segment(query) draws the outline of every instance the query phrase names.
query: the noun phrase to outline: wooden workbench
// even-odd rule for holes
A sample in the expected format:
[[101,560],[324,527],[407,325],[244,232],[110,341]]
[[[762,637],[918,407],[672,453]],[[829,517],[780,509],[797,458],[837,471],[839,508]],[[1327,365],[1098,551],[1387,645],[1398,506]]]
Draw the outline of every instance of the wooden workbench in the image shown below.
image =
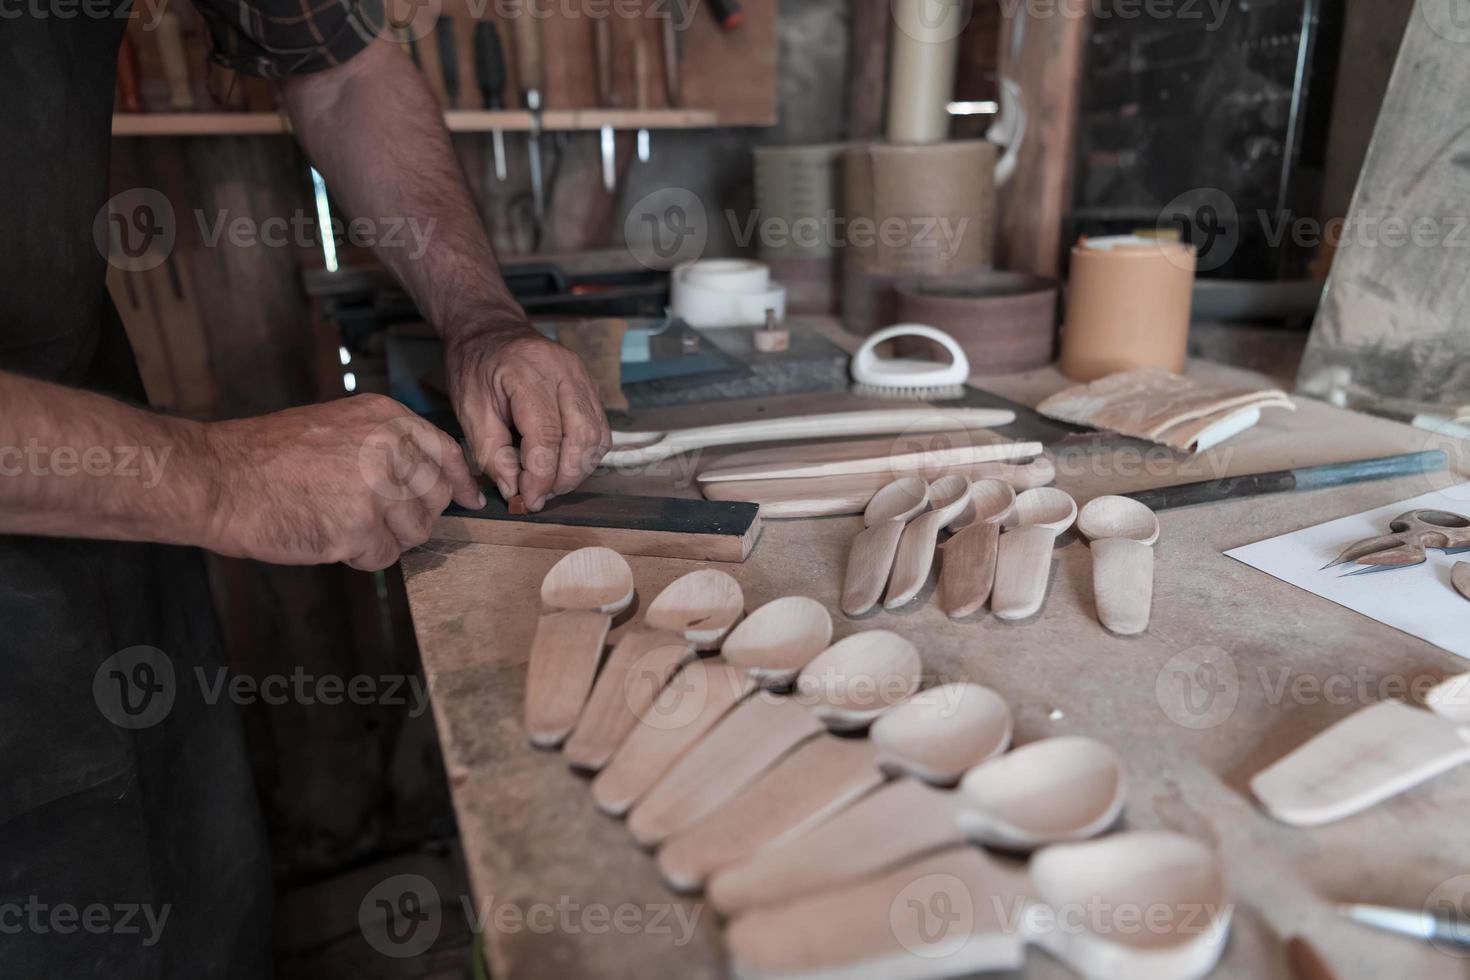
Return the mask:
[[[1167,828],[1205,841],[1222,851],[1237,902],[1232,937],[1216,976],[1257,979],[1289,976],[1281,945],[1291,934],[1308,934],[1345,978],[1466,976],[1467,964],[1422,944],[1348,923],[1332,911],[1334,901],[1360,901],[1419,908],[1438,884],[1470,871],[1470,840],[1461,821],[1470,809],[1470,772],[1450,773],[1359,816],[1320,829],[1296,829],[1274,822],[1253,804],[1246,783],[1258,769],[1364,703],[1395,695],[1394,679],[1422,685],[1467,667],[1458,658],[1223,557],[1226,549],[1470,479],[1470,445],[1441,442],[1418,430],[1302,400],[1297,413],[1267,412],[1262,423],[1207,457],[1184,464],[1161,452],[1064,451],[1057,483],[1083,501],[1097,495],[1233,473],[1267,470],[1441,447],[1451,449],[1455,478],[1441,474],[1162,512],[1152,626],[1141,638],[1112,637],[1095,621],[1087,547],[1073,539],[1058,550],[1047,604],[1039,618],[1013,625],[985,616],[954,624],[933,608],[932,583],[911,607],[854,621],[835,613],[837,638],[866,627],[896,629],[917,643],[932,679],[970,679],[1000,691],[1015,712],[1017,745],[1058,734],[1085,734],[1109,742],[1127,762],[1126,828]],[[725,973],[717,919],[696,900],[676,900],[619,822],[596,811],[585,778],[571,773],[560,755],[529,748],[519,718],[540,579],[561,553],[432,541],[404,558],[408,587],[477,908],[492,912],[484,943],[495,977],[704,978]],[[722,566],[743,584],[748,610],[784,594],[808,594],[836,608],[847,547],[861,518],[769,522],[748,563]],[[639,429],[873,405],[845,396],[821,399],[810,396],[652,412],[638,418]],[[986,387],[1032,405],[1065,382],[1050,370],[986,381]],[[641,604],[696,562],[632,558]],[[593,487],[691,495],[682,466],[662,476],[595,478]],[[1182,695],[1201,659],[1216,665],[1216,697],[1200,686],[1192,709]],[[1072,976],[1054,960],[1033,949],[1027,976]],[[1266,383],[1262,377],[1197,362],[1190,370]],[[460,915],[460,896],[442,896],[446,915]],[[698,918],[689,936],[678,915]],[[522,921],[533,902],[544,909]]]

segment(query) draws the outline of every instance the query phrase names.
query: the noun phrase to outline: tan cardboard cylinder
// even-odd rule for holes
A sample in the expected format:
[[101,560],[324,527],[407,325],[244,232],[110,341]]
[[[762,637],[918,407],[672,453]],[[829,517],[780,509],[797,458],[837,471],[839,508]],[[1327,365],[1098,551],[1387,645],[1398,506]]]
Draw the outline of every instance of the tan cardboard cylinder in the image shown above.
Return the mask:
[[960,34],[964,27],[971,5],[963,3],[940,3],[933,0],[892,0],[893,29],[890,34],[891,57],[885,133],[889,142],[927,144],[946,140],[949,129],[948,104],[953,94]]
[[1081,240],[1072,250],[1066,309],[1058,368],[1071,379],[1087,382],[1119,371],[1152,366],[1179,373],[1185,365],[1196,256],[1192,245],[1129,236],[1114,236]]

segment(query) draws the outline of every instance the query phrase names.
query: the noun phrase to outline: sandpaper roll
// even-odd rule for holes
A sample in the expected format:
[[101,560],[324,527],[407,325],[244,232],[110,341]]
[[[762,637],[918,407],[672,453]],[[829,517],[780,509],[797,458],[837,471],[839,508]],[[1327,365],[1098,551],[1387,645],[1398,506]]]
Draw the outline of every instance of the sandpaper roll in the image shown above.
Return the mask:
[[1159,367],[1175,373],[1183,372],[1187,353],[1191,298],[1195,271],[1195,251],[1192,245],[1130,236],[1083,239],[1072,249],[1065,321],[1061,337],[1060,371],[1076,381],[1089,381],[1118,372],[1143,367]]
[[[960,276],[900,280],[895,284],[896,306],[894,319],[899,322],[928,324],[944,331],[960,344],[970,362],[972,374],[994,374],[1033,369],[1050,363],[1054,357],[1057,319],[1058,285],[1053,281],[1017,272],[991,271]],[[930,350],[910,350],[907,341],[899,344],[898,354],[931,356]],[[932,346],[923,341],[913,340],[916,345]]]
[[845,151],[843,177],[845,261],[855,261],[868,272],[891,276],[948,275],[980,271],[991,266],[993,232],[995,147],[985,140],[971,140],[919,146],[871,144]]
[[896,296],[893,287],[896,277],[868,271],[849,255],[841,262],[841,317],[844,327],[850,332],[864,336],[895,322]]
[[756,242],[760,257],[770,263],[779,259],[832,258],[841,242],[841,229],[837,217],[840,212],[842,155],[852,144],[831,143],[809,145],[758,147],[753,150],[755,199],[758,220]]

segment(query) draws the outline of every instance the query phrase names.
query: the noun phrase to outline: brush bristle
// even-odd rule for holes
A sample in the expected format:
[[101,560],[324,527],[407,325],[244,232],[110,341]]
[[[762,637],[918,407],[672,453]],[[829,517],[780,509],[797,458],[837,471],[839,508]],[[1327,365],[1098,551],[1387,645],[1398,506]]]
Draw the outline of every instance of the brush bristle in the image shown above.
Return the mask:
[[854,394],[864,397],[885,400],[912,401],[940,401],[961,398],[964,394],[964,386],[959,385],[916,387],[876,385],[868,383],[855,383],[851,389]]

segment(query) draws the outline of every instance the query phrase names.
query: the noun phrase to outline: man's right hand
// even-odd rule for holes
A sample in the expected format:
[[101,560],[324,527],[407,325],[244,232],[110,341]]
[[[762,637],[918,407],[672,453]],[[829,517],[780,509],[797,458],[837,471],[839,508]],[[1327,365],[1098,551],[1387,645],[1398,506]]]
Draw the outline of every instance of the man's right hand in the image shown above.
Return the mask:
[[262,416],[209,424],[205,428],[215,493],[202,546],[223,554],[281,564],[344,562],[357,569],[378,570],[393,564],[403,551],[427,541],[432,522],[452,499],[466,508],[484,507],[484,499],[457,444],[449,436],[388,397],[366,394]]

